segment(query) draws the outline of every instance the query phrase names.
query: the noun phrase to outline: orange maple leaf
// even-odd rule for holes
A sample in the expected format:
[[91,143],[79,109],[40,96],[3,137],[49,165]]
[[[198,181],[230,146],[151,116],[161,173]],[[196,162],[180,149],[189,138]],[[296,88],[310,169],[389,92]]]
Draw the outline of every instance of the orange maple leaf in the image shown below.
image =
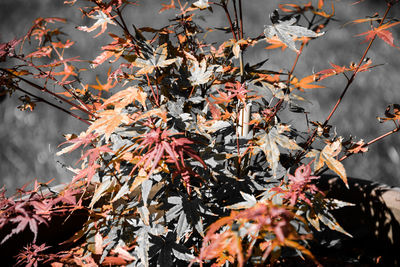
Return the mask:
[[323,86],[312,84],[311,83],[316,81],[317,75],[313,74],[304,78],[299,81],[296,77],[293,78],[290,83],[296,87],[294,88],[296,88],[301,91],[305,91],[302,89],[309,89],[320,88],[324,88],[324,86]]
[[159,13],[161,13],[166,10],[170,9],[174,9],[176,8],[175,5],[174,0],[171,0],[171,3],[169,5],[165,4],[160,4],[164,7],[160,9]]
[[119,125],[123,123],[125,124],[129,124],[130,120],[130,118],[128,114],[124,113],[120,113],[120,110],[105,110],[98,113],[98,115],[99,119],[98,119],[91,124],[87,131],[87,133],[94,132],[100,134],[104,134],[106,139],[107,140],[108,140],[112,133],[116,130]]
[[147,94],[144,92],[133,86],[131,86],[124,90],[120,91],[112,96],[104,102],[103,107],[103,108],[107,107],[107,105],[113,104],[115,107],[115,109],[121,109],[132,103],[136,100],[141,103],[142,107],[146,107],[146,103],[145,102],[147,98]]
[[[98,85],[90,85],[92,88],[100,91],[104,91],[108,92],[111,88],[115,87],[118,82],[117,81],[111,82],[114,80],[110,79],[109,78],[105,84],[101,84],[101,83],[98,77],[96,77],[96,82],[97,80]],[[108,73],[109,75],[110,71],[110,69]]]
[[77,76],[77,73],[74,72],[75,67],[71,66],[73,65],[69,65],[66,63],[64,63],[64,70],[60,72],[51,73],[53,74],[51,75],[58,76],[64,75],[63,79],[62,77],[62,82],[65,82],[71,75],[76,76]]
[[271,44],[267,47],[264,48],[266,49],[272,49],[281,48],[283,52],[287,47],[287,45],[280,40],[277,36],[273,36],[272,38],[268,38],[267,41],[267,42]]

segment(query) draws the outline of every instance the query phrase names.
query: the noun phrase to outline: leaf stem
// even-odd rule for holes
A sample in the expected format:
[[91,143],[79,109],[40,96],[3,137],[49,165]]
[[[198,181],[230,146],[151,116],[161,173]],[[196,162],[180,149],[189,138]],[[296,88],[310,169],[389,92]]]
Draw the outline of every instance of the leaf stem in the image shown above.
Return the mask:
[[150,79],[147,73],[145,74],[148,82],[148,85],[151,90],[153,97],[155,101],[155,104],[158,106],[160,106],[158,97],[156,95],[152,86],[150,82]]

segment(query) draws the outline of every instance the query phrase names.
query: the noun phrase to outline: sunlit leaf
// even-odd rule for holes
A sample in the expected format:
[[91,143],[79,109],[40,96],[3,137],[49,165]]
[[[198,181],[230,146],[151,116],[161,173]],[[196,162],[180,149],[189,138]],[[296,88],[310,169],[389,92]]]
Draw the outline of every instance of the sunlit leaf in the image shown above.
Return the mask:
[[81,26],[77,27],[77,29],[87,32],[91,32],[95,30],[100,27],[102,27],[101,28],[100,32],[94,37],[97,37],[103,33],[104,33],[107,28],[107,24],[111,24],[115,25],[115,22],[111,20],[113,19],[110,17],[102,11],[98,11],[98,14],[96,15],[88,15],[88,17],[97,20],[91,27]]
[[104,102],[103,105],[104,108],[111,104],[112,104],[116,107],[114,108],[119,110],[136,101],[138,101],[144,107],[146,107],[146,104],[147,94],[139,89],[139,88],[132,86],[129,87],[120,91],[113,95]]
[[296,22],[296,18],[292,17],[290,20],[284,21],[279,21],[279,23],[268,26],[265,26],[264,33],[266,39],[273,38],[271,37],[277,36],[279,39],[281,41],[291,49],[298,53],[298,51],[295,45],[294,38],[305,37],[315,38],[323,35],[325,33],[317,33],[308,29],[304,27],[298,26],[293,26]]
[[195,2],[194,1],[193,5],[201,9],[204,9],[209,7],[208,1],[206,0],[199,0]]

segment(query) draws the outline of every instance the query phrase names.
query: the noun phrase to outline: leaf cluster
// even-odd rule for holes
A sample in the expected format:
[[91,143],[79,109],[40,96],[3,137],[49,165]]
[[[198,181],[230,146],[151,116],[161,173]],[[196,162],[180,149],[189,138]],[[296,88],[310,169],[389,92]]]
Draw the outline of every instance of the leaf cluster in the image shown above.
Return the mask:
[[[72,6],[82,1],[86,5],[78,7],[83,15],[95,21],[92,26],[78,26],[77,30],[90,33],[101,28],[94,38],[107,33],[111,39],[95,59],[64,58],[65,50],[74,45],[74,41],[64,40],[60,30],[52,27],[54,23],[66,23],[64,19],[54,18],[38,19],[25,37],[0,45],[0,61],[18,60],[21,64],[1,69],[0,82],[11,93],[18,91],[24,93],[22,109],[34,109],[37,102],[45,102],[89,125],[81,134],[68,134],[59,155],[81,149],[81,156],[75,166],[68,168],[75,173],[70,184],[54,195],[41,195],[37,185],[34,191],[26,192],[29,197],[17,200],[2,198],[0,225],[16,224],[12,231],[2,242],[29,226],[36,240],[38,224],[45,223],[57,212],[84,209],[89,213],[88,219],[69,241],[72,249],[45,256],[47,246],[34,244],[24,248],[34,257],[19,255],[19,261],[33,265],[45,261],[82,266],[90,264],[105,265],[176,266],[192,264],[222,266],[228,263],[237,265],[271,263],[286,255],[303,255],[318,263],[308,248],[306,240],[312,238],[313,231],[321,231],[327,228],[349,235],[328,211],[337,205],[313,184],[327,167],[347,183],[346,171],[339,157],[367,151],[363,141],[346,140],[332,132],[327,119],[324,123],[308,121],[307,112],[302,106],[303,97],[295,93],[323,87],[319,81],[343,73],[351,85],[356,73],[371,69],[372,61],[342,67],[331,63],[332,68],[297,78],[294,71],[301,53],[314,38],[323,38],[323,30],[335,15],[333,5],[328,15],[324,1],[302,6],[291,4],[279,5],[285,16],[276,11],[271,14],[271,24],[260,28],[258,37],[244,38],[242,19],[242,1],[220,1],[172,2],[162,5],[161,12],[174,10],[176,14],[169,24],[159,28],[128,26],[124,19],[129,8],[138,8],[135,2],[124,0],[64,1]],[[273,43],[267,49],[288,47],[296,53],[296,59],[290,71],[265,68],[266,58],[251,66],[243,62],[245,52],[257,44]],[[222,29],[203,29],[198,23],[200,12],[211,16],[214,8],[222,8],[226,15],[233,38],[209,45],[203,36],[209,31]],[[79,76],[81,71],[93,71],[105,64],[111,65],[105,84],[90,85]],[[311,127],[309,133],[301,133],[279,118],[285,113],[302,113]],[[367,41],[377,35],[393,46],[393,40],[386,30],[398,22],[373,28],[367,35]],[[70,110],[23,89],[23,84],[39,90],[68,105]],[[37,48],[24,54],[15,51],[18,44],[24,52],[24,41],[37,40]],[[398,105],[394,104],[392,114],[389,108],[381,120],[398,121]],[[51,83],[62,91],[56,93],[48,89]],[[309,23],[302,27],[300,17]],[[80,67],[83,62],[89,65],[88,69]],[[119,30],[108,32],[111,25]],[[229,8],[233,9],[234,19],[230,15]],[[102,91],[115,93],[110,96]]]

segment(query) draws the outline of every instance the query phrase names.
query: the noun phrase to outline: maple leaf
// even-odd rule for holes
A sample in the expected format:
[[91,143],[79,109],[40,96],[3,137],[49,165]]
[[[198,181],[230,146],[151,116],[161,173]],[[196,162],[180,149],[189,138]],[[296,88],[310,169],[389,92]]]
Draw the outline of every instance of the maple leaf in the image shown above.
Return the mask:
[[161,3],[163,4],[160,5],[164,6],[160,9],[159,13],[161,13],[165,11],[166,10],[173,9],[177,8],[175,6],[174,0],[171,0],[170,4],[169,5]]
[[114,105],[115,109],[119,109],[119,110],[136,101],[138,101],[144,107],[146,107],[146,103],[147,95],[146,93],[138,89],[137,87],[132,86],[120,91],[112,96],[103,103],[102,107],[105,108],[109,105],[112,104]]
[[190,82],[192,86],[204,84],[208,82],[213,74],[213,67],[215,66],[207,66],[207,62],[204,58],[200,63],[196,60],[195,61],[191,61],[192,63],[190,68],[189,68],[191,76],[187,77]]
[[14,56],[15,47],[21,42],[22,38],[20,39],[16,39],[16,38],[6,43],[1,43],[0,46],[0,62],[3,61],[5,61],[6,57],[7,56],[12,57],[10,56]]
[[[100,91],[104,91],[108,92],[111,89],[115,87],[118,82],[116,81],[114,81],[114,84],[112,79],[108,79],[106,83],[102,85],[98,77],[96,75],[96,82],[99,84],[97,85],[90,85],[92,88]],[[108,72],[109,75],[110,71],[110,69]]]
[[113,51],[104,51],[92,61],[92,63],[91,67],[94,68],[95,68],[105,62],[106,60],[115,55],[115,52]]
[[40,47],[38,50],[33,52],[26,56],[26,58],[28,58],[32,57],[37,58],[46,57],[46,56],[50,58],[51,57],[51,53],[53,50],[51,46],[43,46],[45,47]]
[[30,229],[34,235],[33,243],[35,243],[37,238],[38,230],[38,225],[42,223],[47,225],[47,221],[40,215],[35,213],[30,210],[30,206],[28,201],[18,201],[14,205],[10,207],[15,215],[7,221],[12,223],[17,224],[11,231],[8,235],[6,235],[0,243],[0,245],[6,241],[12,236],[21,232],[25,230],[28,225]]
[[127,59],[129,59],[128,55],[123,55],[126,48],[131,47],[132,47],[132,41],[129,39],[122,38],[118,36],[111,33],[108,34],[115,40],[113,42],[107,45],[102,47],[103,52],[92,61],[91,68],[95,68],[106,61],[108,59],[113,56],[116,58],[110,62],[114,62],[116,61],[122,56]]
[[273,24],[270,26],[265,26],[264,33],[266,40],[275,36],[291,49],[297,53],[299,52],[295,45],[294,38],[307,37],[315,38],[323,35],[325,33],[317,33],[304,27],[298,26],[293,26],[294,23],[296,23],[296,18],[292,17],[290,20],[282,21],[278,20],[279,24]]
[[[296,216],[291,212],[284,208],[275,206],[269,203],[259,203],[240,212],[232,211],[230,216],[221,218],[212,224],[210,226],[205,237],[204,237],[202,246],[199,257],[199,261],[206,260],[216,259],[218,263],[224,264],[226,260],[233,262],[236,257],[238,266],[244,266],[245,262],[244,259],[242,243],[246,240],[251,244],[257,240],[260,233],[268,233],[272,234],[267,244],[260,246],[264,252],[263,262],[271,251],[280,246],[286,246],[294,248],[309,256],[313,259],[312,254],[302,246],[293,240],[300,239],[294,228],[290,222]],[[249,245],[246,251],[248,258],[252,253],[253,246]]]
[[171,132],[166,129],[162,130],[159,128],[155,128],[138,139],[140,143],[136,150],[140,155],[144,150],[148,150],[142,158],[132,170],[131,174],[140,164],[144,163],[143,169],[152,166],[148,173],[148,177],[150,176],[158,165],[161,159],[165,156],[174,163],[178,171],[183,171],[187,170],[184,160],[184,154],[198,161],[206,168],[208,168],[204,162],[190,146],[195,142],[183,137],[176,138],[174,133]]
[[83,160],[87,158],[89,158],[88,161],[88,165],[94,165],[96,160],[97,160],[100,158],[100,154],[105,153],[110,153],[114,152],[108,147],[108,143],[107,145],[105,145],[87,150],[83,156],[78,160],[78,162]]
[[278,146],[278,145],[284,148],[291,150],[302,150],[301,146],[298,146],[296,142],[283,134],[284,132],[289,130],[288,126],[285,126],[280,124],[270,129],[268,133],[261,134],[258,138],[255,143],[258,145],[255,149],[260,149],[265,153],[266,159],[269,164],[274,176],[276,176],[276,173],[280,156],[280,152]]
[[318,76],[314,74],[309,76],[308,76],[299,80],[295,77],[294,76],[290,83],[295,86],[298,90],[303,91],[305,91],[302,89],[309,89],[320,88],[324,88],[324,86],[312,84],[311,83],[315,82]]
[[334,68],[330,69],[323,70],[317,73],[316,74],[319,80],[322,80],[328,77],[335,75],[337,75],[346,71],[347,70],[345,66],[342,66],[336,65],[330,62],[330,65]]
[[365,35],[365,41],[363,42],[366,42],[373,39],[376,35],[377,36],[388,44],[393,47],[397,47],[394,45],[394,41],[392,33],[389,31],[387,29],[396,25],[400,24],[400,22],[395,22],[393,23],[387,23],[376,28],[373,27],[373,29],[369,31],[357,35],[355,36],[360,36]]
[[271,44],[271,45],[265,48],[266,49],[270,49],[281,48],[283,52],[288,46],[283,42],[276,36],[272,36],[272,37],[267,39],[266,41]]
[[112,17],[110,17],[102,11],[96,11],[99,13],[96,15],[88,15],[88,17],[98,20],[90,27],[82,26],[77,27],[77,29],[87,32],[91,32],[95,30],[100,27],[101,27],[101,31],[96,35],[94,36],[95,38],[104,33],[107,28],[107,24],[111,24],[115,25],[116,24],[112,21]]
[[130,123],[130,118],[129,114],[125,113],[121,113],[121,110],[105,110],[98,113],[98,119],[97,119],[91,124],[87,130],[87,133],[95,132],[97,134],[104,134],[107,141],[109,139],[111,135],[117,128],[117,127],[123,123],[127,125],[128,124]]
[[314,184],[310,183],[315,179],[319,179],[319,176],[311,176],[311,169],[310,164],[300,166],[296,169],[294,175],[288,174],[288,181],[289,179],[288,189],[286,190],[281,187],[275,187],[270,190],[283,194],[282,199],[290,199],[290,205],[293,206],[298,203],[298,199],[300,199],[307,203],[308,205],[312,206],[312,203],[308,196],[309,196],[308,192],[315,196],[315,193],[320,192],[318,188]]
[[232,98],[236,97],[238,101],[242,102],[242,103],[246,104],[246,99],[250,97],[247,95],[250,91],[246,89],[246,85],[241,83],[237,81],[236,83],[226,83],[225,85],[225,89],[230,93],[228,97]]
[[325,165],[339,176],[348,188],[348,185],[346,171],[342,163],[335,158],[340,152],[342,148],[342,138],[338,138],[336,141],[327,144],[321,151],[313,150],[306,154],[306,157],[315,157],[314,167],[314,171],[318,171]]
[[195,2],[192,4],[200,9],[205,9],[209,7],[210,7],[208,1],[204,0],[199,0]]
[[144,59],[140,58],[138,58],[131,64],[134,66],[141,68],[141,69],[137,71],[137,75],[149,74],[153,72],[155,68],[163,68],[168,66],[175,62],[178,58],[170,59],[166,59],[168,54],[167,45],[168,44],[163,44],[153,51],[152,55],[149,56]]
[[211,98],[215,100],[214,103],[215,104],[219,104],[224,103],[222,104],[227,104],[231,102],[233,97],[231,95],[224,92],[220,91],[217,89],[218,94],[219,92],[219,97],[218,97],[211,95]]
[[30,203],[34,209],[34,212],[38,215],[47,219],[50,219],[51,213],[53,211],[51,211],[55,203],[53,199],[45,199],[41,200],[34,200],[30,201]]
[[392,105],[388,105],[385,111],[385,116],[387,117],[377,117],[377,118],[381,123],[384,122],[392,120],[392,121],[396,121],[400,122],[400,105],[398,104],[390,104]]
[[58,193],[58,196],[54,200],[55,203],[60,202],[67,204],[73,205],[77,205],[77,201],[76,200],[78,195],[82,193],[82,190],[80,189],[66,188],[68,189],[61,191],[63,192]]
[[25,266],[30,267],[34,266],[35,267],[40,266],[37,264],[43,263],[46,259],[46,253],[42,252],[51,247],[46,245],[44,242],[43,244],[39,246],[35,244],[29,244],[26,246],[24,248],[17,256],[17,265],[20,265],[25,264]]
[[77,76],[77,73],[74,72],[75,67],[71,65],[68,65],[65,61],[64,63],[64,70],[59,72],[48,72],[48,74],[51,74],[55,76],[59,76],[64,75],[63,79],[62,77],[62,82],[65,82],[71,75],[73,76]]
[[355,154],[360,153],[364,153],[368,151],[368,145],[364,143],[364,142],[361,138],[361,140],[353,144],[352,145],[352,146],[347,149],[347,152],[350,153]]
[[59,147],[67,143],[71,143],[73,144],[69,146],[64,148],[60,151],[55,154],[58,156],[70,152],[76,149],[82,145],[83,145],[83,149],[84,148],[88,145],[93,143],[93,141],[97,136],[97,135],[90,133],[84,132],[80,132],[82,133],[78,136],[74,135],[67,135],[68,140],[62,143],[57,147]]
[[77,173],[78,174],[74,176],[71,182],[72,183],[74,183],[82,179],[85,179],[85,177],[87,181],[87,185],[89,184],[93,177],[98,171],[98,170],[101,166],[98,164],[94,164],[89,166],[88,167],[78,171]]
[[93,177],[98,171],[97,170],[102,166],[96,163],[96,161],[102,158],[99,156],[104,153],[113,153],[113,151],[107,146],[109,145],[105,145],[103,146],[97,147],[89,150],[79,159],[77,163],[80,161],[83,161],[88,158],[88,163],[86,168],[84,168],[77,173],[73,178],[71,183],[74,183],[79,180],[82,179],[86,178],[86,182],[88,186]]
[[34,21],[34,25],[30,28],[27,34],[25,35],[24,40],[27,38],[29,39],[33,36],[39,41],[39,45],[41,45],[43,40],[44,37],[46,39],[45,40],[53,35],[61,34],[60,33],[59,29],[51,30],[46,28],[47,24],[50,23],[61,22],[66,24],[67,20],[62,18],[52,17],[48,17],[50,18],[38,18]]

